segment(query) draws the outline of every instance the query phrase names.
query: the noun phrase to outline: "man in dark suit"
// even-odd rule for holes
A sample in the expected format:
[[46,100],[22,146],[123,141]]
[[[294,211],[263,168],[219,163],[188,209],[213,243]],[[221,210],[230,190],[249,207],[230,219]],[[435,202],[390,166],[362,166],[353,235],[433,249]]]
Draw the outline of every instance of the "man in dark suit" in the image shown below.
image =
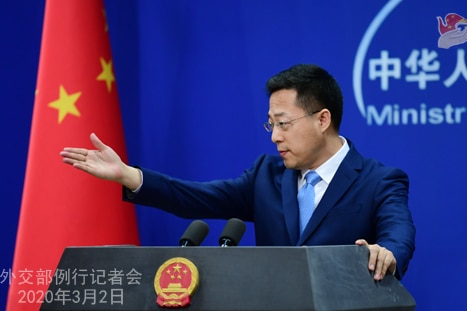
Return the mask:
[[[279,156],[267,155],[260,156],[250,168],[237,178],[204,182],[192,182],[173,178],[151,170],[126,165],[112,149],[99,140],[95,134],[91,134],[91,140],[96,149],[66,148],[61,152],[64,162],[100,178],[116,181],[124,186],[123,199],[139,204],[153,206],[186,218],[211,218],[228,219],[234,217],[254,222],[257,246],[343,245],[354,244],[367,246],[370,250],[369,269],[374,272],[374,280],[380,280],[389,272],[401,279],[407,268],[415,248],[415,230],[408,204],[408,177],[403,171],[385,166],[375,160],[364,158],[360,155],[351,141],[339,135],[343,106],[343,98],[337,82],[326,70],[314,65],[296,65],[277,74],[268,81],[267,86],[270,97],[270,105],[265,129],[271,133],[271,139],[277,146]],[[306,183],[305,178],[310,171],[318,177],[312,185],[312,194],[304,199],[311,207],[300,204],[297,195]],[[300,209],[309,213],[302,215]]]

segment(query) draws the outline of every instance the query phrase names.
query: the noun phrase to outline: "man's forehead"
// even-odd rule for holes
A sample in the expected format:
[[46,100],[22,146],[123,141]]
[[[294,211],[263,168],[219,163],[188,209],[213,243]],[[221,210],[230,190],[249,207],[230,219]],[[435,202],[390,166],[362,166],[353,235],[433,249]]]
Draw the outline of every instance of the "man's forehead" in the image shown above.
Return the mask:
[[268,117],[278,117],[291,116],[304,111],[301,107],[295,105],[291,106],[286,106],[270,105],[270,107],[268,113]]
[[270,110],[268,113],[268,115],[275,116],[282,116],[287,115],[287,112],[283,111],[274,111]]

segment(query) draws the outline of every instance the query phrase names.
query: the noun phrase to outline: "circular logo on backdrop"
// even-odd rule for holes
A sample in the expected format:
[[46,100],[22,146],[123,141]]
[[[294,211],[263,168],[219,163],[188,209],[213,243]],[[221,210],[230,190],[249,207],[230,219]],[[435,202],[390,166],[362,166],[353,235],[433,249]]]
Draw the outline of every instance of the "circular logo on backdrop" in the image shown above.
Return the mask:
[[444,12],[442,3],[430,3],[422,10],[417,10],[417,4],[409,1],[391,0],[379,11],[367,28],[358,47],[353,68],[353,90],[358,110],[369,126],[424,126],[461,124],[467,122],[467,106],[462,95],[467,85],[467,69],[465,55],[465,50],[467,39],[467,12]]

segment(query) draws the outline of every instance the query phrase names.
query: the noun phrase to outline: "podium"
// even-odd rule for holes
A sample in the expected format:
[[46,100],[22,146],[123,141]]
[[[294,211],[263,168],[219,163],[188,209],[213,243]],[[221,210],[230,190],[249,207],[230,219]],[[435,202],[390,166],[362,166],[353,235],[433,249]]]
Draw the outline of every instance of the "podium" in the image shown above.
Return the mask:
[[[198,285],[190,301],[182,310],[250,311],[315,310],[329,311],[338,310],[415,310],[415,302],[412,296],[394,276],[388,274],[381,282],[375,282],[367,268],[369,252],[367,247],[348,246],[282,247],[136,247],[131,246],[107,247],[69,247],[65,249],[41,307],[41,311],[64,310],[125,310],[130,311],[175,309],[159,306],[156,302],[156,274],[169,274],[179,268],[159,269],[175,258],[187,259],[197,270]],[[177,276],[188,273],[185,268]]]

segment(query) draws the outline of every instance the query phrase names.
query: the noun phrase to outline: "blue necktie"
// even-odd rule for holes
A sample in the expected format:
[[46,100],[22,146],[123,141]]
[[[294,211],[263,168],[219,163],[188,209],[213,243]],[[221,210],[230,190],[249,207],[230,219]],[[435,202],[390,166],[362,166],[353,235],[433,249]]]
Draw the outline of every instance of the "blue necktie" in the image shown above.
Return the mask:
[[314,171],[310,171],[305,175],[306,183],[302,187],[298,193],[297,197],[299,206],[300,216],[300,233],[302,233],[310,219],[314,210],[315,206],[314,207],[315,195],[314,187],[322,178]]

